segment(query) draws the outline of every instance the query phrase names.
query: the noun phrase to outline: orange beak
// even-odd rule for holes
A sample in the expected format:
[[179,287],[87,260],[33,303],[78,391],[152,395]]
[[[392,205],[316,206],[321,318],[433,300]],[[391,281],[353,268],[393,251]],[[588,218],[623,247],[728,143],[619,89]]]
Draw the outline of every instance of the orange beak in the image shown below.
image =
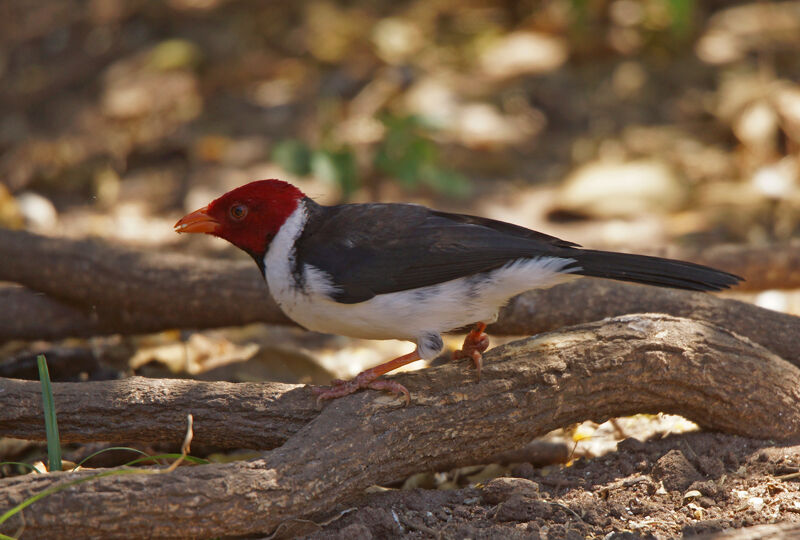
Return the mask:
[[174,226],[175,231],[179,233],[214,233],[217,229],[220,223],[207,214],[208,208],[207,206],[188,214],[179,220]]

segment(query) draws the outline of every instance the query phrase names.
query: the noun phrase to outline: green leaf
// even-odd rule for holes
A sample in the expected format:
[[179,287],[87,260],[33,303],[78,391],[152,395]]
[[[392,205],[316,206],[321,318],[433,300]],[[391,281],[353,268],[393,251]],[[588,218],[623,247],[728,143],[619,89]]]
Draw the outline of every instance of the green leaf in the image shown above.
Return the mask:
[[301,141],[293,139],[286,139],[277,143],[272,152],[272,160],[289,173],[300,176],[307,176],[311,171],[311,160],[312,152],[308,145]]
[[440,166],[438,146],[427,136],[425,123],[416,116],[396,117],[387,116],[382,119],[387,129],[384,139],[378,146],[375,156],[375,168],[401,183],[405,187],[409,189],[417,188],[420,184],[424,184],[437,192],[456,197],[467,197],[471,192],[472,187],[468,179],[459,173]]
[[438,158],[438,152],[435,144],[423,135],[421,122],[415,117],[387,117],[383,120],[387,128],[386,135],[377,149],[375,157],[375,166],[381,171],[399,181],[407,188],[416,188],[419,184],[422,169],[435,163]]
[[56,414],[50,378],[45,356],[40,354],[37,358],[38,370],[42,388],[42,394],[48,453],[48,471],[62,471],[62,466],[60,440],[58,430]]
[[671,21],[671,30],[673,34],[680,38],[688,37],[692,29],[695,6],[695,0],[668,0],[668,5]]
[[423,176],[423,181],[436,192],[455,198],[465,198],[471,195],[472,191],[472,185],[468,178],[455,171],[443,169],[438,167],[432,167],[425,170]]
[[336,184],[341,189],[344,200],[348,199],[358,187],[358,180],[355,156],[348,148],[340,151],[319,150],[314,152],[311,159],[311,168],[315,176],[332,183]]

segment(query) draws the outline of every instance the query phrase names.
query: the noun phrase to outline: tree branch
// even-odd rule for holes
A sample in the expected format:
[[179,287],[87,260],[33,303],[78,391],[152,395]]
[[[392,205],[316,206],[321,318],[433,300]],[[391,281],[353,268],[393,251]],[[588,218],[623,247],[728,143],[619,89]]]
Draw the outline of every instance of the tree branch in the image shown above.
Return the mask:
[[[457,464],[483,460],[560,426],[590,419],[599,422],[622,414],[665,412],[680,414],[710,429],[753,437],[783,439],[800,436],[800,370],[756,344],[706,323],[658,315],[635,315],[584,325],[509,344],[489,352],[480,384],[470,376],[456,373],[464,366],[449,365],[397,377],[413,391],[410,407],[397,407],[398,400],[370,392],[357,393],[330,404],[283,445],[257,461],[181,468],[170,474],[104,477],[40,499],[25,516],[27,539],[57,536],[152,537],[234,536],[264,534],[288,519],[318,516],[359,495],[368,485],[395,481],[420,470],[441,470]],[[21,476],[0,481],[0,496],[10,507],[50,486],[92,473]],[[6,535],[20,526],[18,521],[2,525]],[[87,521],[84,508],[103,508]]]
[[665,313],[673,316],[705,321],[750,339],[795,365],[800,366],[800,352],[796,337],[800,329],[800,318],[735,300],[719,298],[710,294],[632,284],[596,279],[579,280],[545,290],[531,291],[515,298],[502,310],[499,321],[490,327],[490,333],[509,335],[528,335],[629,313]]
[[0,342],[15,339],[31,340],[46,339],[58,339],[66,337],[87,337],[114,333],[116,326],[105,320],[100,320],[96,313],[89,309],[82,309],[74,304],[69,304],[56,300],[42,292],[38,292],[16,285],[0,285],[0,305],[4,307],[0,312]]
[[[92,331],[113,329],[122,333],[143,333],[173,328],[198,328],[244,324],[256,321],[283,324],[290,322],[272,300],[254,264],[245,261],[229,262],[121,248],[96,240],[75,240],[45,237],[22,231],[0,230],[0,281],[19,283],[78,309],[98,321]],[[0,335],[7,340],[15,336]]]
[[[15,339],[56,339],[72,336],[90,336],[114,333],[135,334],[174,328],[206,328],[258,322],[292,324],[272,300],[254,265],[248,261],[207,260],[178,255],[137,251],[90,240],[54,239],[20,231],[0,231],[0,280],[15,282],[48,296],[17,288],[0,288],[0,298],[6,308],[0,311],[0,341]],[[515,299],[490,330],[496,334],[529,335],[565,326],[628,313],[657,312],[705,320],[750,338],[800,366],[800,354],[787,330],[796,328],[796,318],[739,302],[696,293],[598,280],[580,280],[543,291],[532,291]],[[746,274],[750,283],[764,286],[778,282],[800,286],[800,243],[784,249],[722,248],[707,251],[703,262]]]
[[[60,436],[62,443],[103,441],[114,442],[140,441],[145,442],[179,441],[184,434],[186,414],[194,415],[194,443],[229,448],[270,449],[280,445],[318,415],[313,397],[303,386],[278,383],[235,383],[132,377],[124,380],[80,383],[52,383],[54,399],[56,405]],[[40,382],[0,378],[0,435],[29,440],[45,440]]]

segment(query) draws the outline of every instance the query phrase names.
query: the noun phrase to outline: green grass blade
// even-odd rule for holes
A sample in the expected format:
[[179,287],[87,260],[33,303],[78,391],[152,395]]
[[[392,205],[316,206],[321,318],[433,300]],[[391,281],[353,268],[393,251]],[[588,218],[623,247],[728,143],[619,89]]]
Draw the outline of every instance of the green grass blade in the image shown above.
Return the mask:
[[[156,463],[162,459],[179,459],[183,454],[175,453],[170,453],[155,455],[150,455],[140,450],[129,447],[110,447],[93,453],[85,458],[77,464],[73,471],[82,466],[92,458],[105,452],[114,450],[135,452],[144,456],[125,463],[121,466],[131,466],[150,461]],[[209,464],[210,461],[192,456],[186,456],[182,457],[185,461],[196,464]]]
[[[188,422],[187,434],[183,444],[181,454],[163,454],[139,459],[158,459],[163,456],[170,456],[177,455],[179,459],[166,469],[118,469],[106,471],[100,473],[66,482],[46,489],[30,497],[4,513],[0,517],[0,525],[29,506],[41,499],[70,487],[100,478],[111,476],[134,474],[171,474],[182,461],[187,460],[194,463],[210,463],[206,460],[186,455],[193,435],[192,426],[193,419],[190,413],[187,418]],[[55,426],[55,411],[52,405],[53,400],[44,356],[40,355],[37,359],[43,386],[43,396],[49,395],[50,405],[49,409],[52,413],[52,421]],[[137,452],[144,453],[138,450],[129,448],[120,448]],[[0,540],[7,540],[7,536],[0,534]],[[58,440],[56,429],[56,440]],[[44,406],[47,412],[48,407]]]
[[166,459],[176,459],[181,458],[185,461],[196,464],[211,464],[208,460],[188,455],[184,456],[178,453],[167,453],[139,458],[126,463],[122,466],[130,466],[149,461],[157,462],[157,460]]
[[42,387],[42,394],[48,453],[48,471],[62,471],[62,466],[60,440],[58,430],[55,407],[47,363],[44,355],[39,355],[37,358],[38,371]]
[[75,471],[79,467],[83,466],[89,460],[98,455],[111,451],[128,451],[140,454],[144,456],[150,456],[145,452],[134,448],[128,447],[110,447],[95,452],[91,454],[79,462],[72,470]]

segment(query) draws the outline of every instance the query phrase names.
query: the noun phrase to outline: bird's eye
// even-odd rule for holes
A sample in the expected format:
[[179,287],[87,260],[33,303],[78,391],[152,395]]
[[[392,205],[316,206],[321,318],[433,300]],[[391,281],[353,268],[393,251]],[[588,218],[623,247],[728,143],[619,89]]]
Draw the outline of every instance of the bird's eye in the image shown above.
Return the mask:
[[230,217],[235,221],[240,221],[245,218],[248,212],[247,206],[243,204],[236,204],[231,207],[229,211]]

